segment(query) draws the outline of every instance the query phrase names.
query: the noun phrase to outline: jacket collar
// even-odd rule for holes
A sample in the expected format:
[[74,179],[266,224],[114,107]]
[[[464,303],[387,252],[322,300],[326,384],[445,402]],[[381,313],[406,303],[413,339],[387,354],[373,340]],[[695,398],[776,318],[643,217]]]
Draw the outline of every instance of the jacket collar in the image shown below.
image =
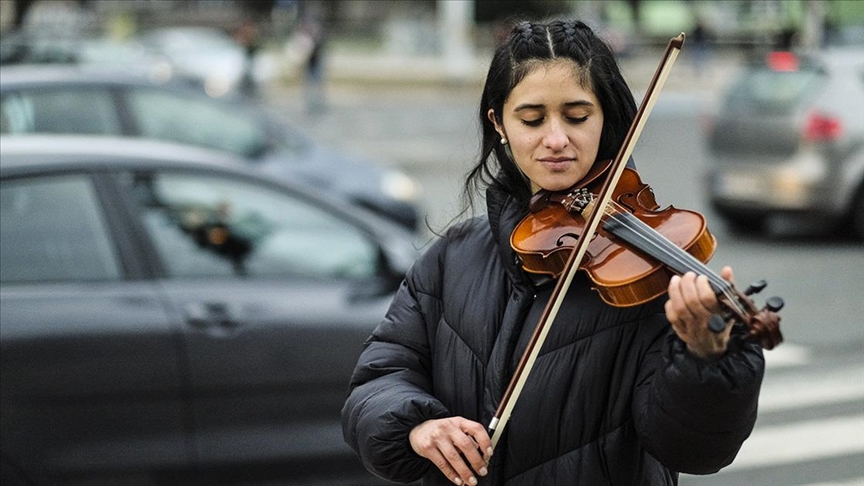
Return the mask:
[[518,201],[511,195],[493,185],[487,188],[486,193],[487,213],[492,235],[497,245],[500,256],[509,278],[515,284],[529,286],[530,282],[525,273],[521,268],[517,253],[513,250],[510,244],[511,233],[528,212],[527,205]]

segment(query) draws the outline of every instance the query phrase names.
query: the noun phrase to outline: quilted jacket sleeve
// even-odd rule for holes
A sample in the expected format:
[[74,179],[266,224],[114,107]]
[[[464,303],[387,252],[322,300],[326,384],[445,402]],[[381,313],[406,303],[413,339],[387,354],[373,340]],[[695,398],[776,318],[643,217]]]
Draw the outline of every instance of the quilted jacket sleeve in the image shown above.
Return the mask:
[[446,417],[450,415],[444,405],[431,394],[431,355],[429,337],[433,331],[429,328],[438,322],[441,307],[436,286],[440,255],[444,245],[439,241],[415,264],[398,291],[383,321],[368,340],[352,376],[350,384],[350,394],[342,410],[342,426],[345,440],[359,455],[366,468],[377,475],[392,481],[403,482],[415,481],[425,474],[432,463],[413,452],[408,440],[408,434],[417,425],[429,419]]
[[[657,338],[651,352],[645,355],[634,400],[634,419],[643,446],[657,459],[672,470],[692,474],[710,474],[732,463],[741,446],[752,430],[756,420],[758,397],[764,372],[764,358],[759,345],[743,340],[744,330],[734,329],[728,352],[716,361],[708,362],[692,356],[686,350],[685,345],[670,329]],[[661,313],[656,318],[666,320]]]

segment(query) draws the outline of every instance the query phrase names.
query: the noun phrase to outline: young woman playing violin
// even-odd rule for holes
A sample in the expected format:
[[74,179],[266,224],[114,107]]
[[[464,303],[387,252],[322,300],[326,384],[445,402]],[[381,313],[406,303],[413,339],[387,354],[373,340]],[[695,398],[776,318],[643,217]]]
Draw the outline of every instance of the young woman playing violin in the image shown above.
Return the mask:
[[[425,254],[408,273],[385,318],[367,342],[351,380],[351,391],[342,413],[344,436],[371,472],[395,482],[422,480],[424,485],[675,485],[680,472],[707,475],[731,463],[754,424],[764,365],[761,347],[731,322],[711,331],[709,321],[723,310],[708,277],[690,271],[671,277],[662,296],[622,308],[605,303],[582,271],[573,278],[511,414],[509,425],[496,444],[486,424],[496,423],[499,406],[550,297],[556,279],[526,271],[511,244],[511,234],[529,212],[529,200],[540,191],[565,191],[582,181],[596,163],[616,156],[638,109],[609,47],[580,21],[561,20],[547,23],[519,23],[496,51],[487,76],[479,112],[483,135],[481,158],[466,180],[466,195],[485,187],[487,214],[454,225]],[[732,281],[732,269],[721,271],[722,280]]]

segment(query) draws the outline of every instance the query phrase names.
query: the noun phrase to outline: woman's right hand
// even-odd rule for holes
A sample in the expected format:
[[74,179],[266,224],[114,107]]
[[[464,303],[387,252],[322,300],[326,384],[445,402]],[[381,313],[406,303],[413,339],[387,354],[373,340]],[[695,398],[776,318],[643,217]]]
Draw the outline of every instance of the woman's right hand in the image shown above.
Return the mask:
[[484,426],[476,422],[460,417],[428,420],[415,427],[409,434],[409,441],[414,451],[419,455],[432,461],[439,470],[457,486],[468,485],[472,486],[477,484],[477,479],[474,475],[474,471],[481,476],[487,475],[487,465],[492,453],[491,440]]

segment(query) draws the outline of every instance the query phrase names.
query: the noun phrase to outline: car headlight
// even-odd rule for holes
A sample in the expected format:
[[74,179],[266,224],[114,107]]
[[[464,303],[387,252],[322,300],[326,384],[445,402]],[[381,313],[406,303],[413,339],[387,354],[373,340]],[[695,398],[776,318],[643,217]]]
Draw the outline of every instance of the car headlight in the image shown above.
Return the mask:
[[151,81],[158,84],[162,84],[168,82],[174,75],[174,71],[170,63],[163,61],[159,61],[152,66],[148,74]]
[[211,97],[217,98],[226,95],[232,88],[232,81],[226,77],[220,76],[211,76],[206,79],[204,87],[206,93]]
[[421,191],[420,185],[415,180],[403,173],[398,171],[392,170],[385,173],[382,178],[381,185],[382,192],[388,196],[394,199],[406,202],[414,202],[419,198]]

